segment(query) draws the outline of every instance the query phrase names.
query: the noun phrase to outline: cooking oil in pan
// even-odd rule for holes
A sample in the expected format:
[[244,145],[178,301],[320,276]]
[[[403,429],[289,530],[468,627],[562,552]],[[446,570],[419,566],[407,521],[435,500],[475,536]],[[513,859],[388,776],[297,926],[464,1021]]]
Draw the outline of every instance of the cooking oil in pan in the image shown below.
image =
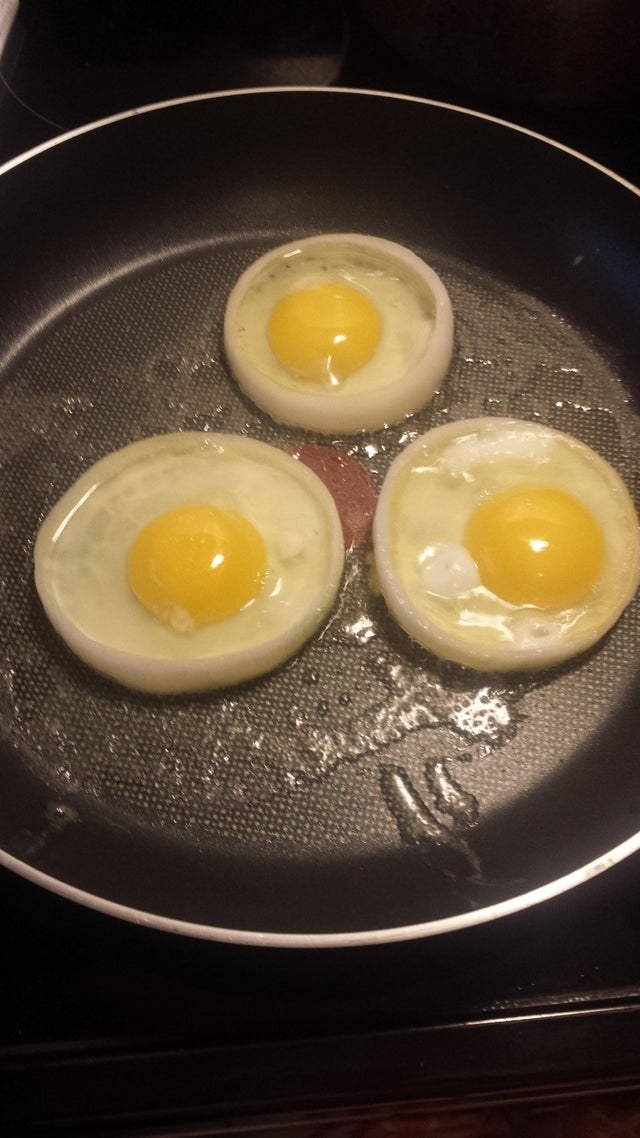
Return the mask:
[[[276,852],[422,841],[456,851],[471,865],[474,827],[542,780],[603,722],[634,676],[638,606],[626,614],[610,638],[586,658],[544,677],[512,679],[478,674],[436,661],[399,631],[370,587],[368,546],[351,552],[339,601],[323,632],[280,671],[234,691],[162,700],[137,696],[100,679],[69,655],[44,620],[30,588],[33,533],[50,504],[88,463],[136,437],[179,428],[242,431],[278,445],[291,445],[291,433],[267,420],[234,389],[219,352],[224,291],[248,254],[244,245],[241,254],[231,247],[222,273],[218,251],[202,251],[118,281],[42,332],[29,356],[16,361],[0,392],[2,454],[0,510],[3,573],[0,608],[5,633],[0,660],[0,710],[3,732],[53,789],[53,798],[89,796],[105,810],[135,818],[139,825],[164,827],[197,842],[268,846]],[[335,440],[380,483],[395,453],[428,427],[457,418],[496,414],[539,420],[579,437],[606,456],[637,491],[638,425],[612,368],[582,334],[537,302],[464,265],[440,263],[457,317],[455,357],[449,378],[426,411],[376,436]],[[113,331],[125,312],[135,314],[126,345]],[[338,807],[367,797],[369,812]],[[90,360],[77,348],[94,342],[101,352]],[[158,296],[166,298],[167,311],[158,319]],[[220,281],[220,297],[212,297],[212,281]]]

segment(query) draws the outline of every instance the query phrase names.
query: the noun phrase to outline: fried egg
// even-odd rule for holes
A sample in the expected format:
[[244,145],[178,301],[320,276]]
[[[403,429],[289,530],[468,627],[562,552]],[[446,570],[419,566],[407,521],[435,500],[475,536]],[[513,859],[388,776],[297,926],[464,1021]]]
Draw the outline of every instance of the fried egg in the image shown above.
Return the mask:
[[196,691],[235,684],[271,670],[295,653],[318,627],[331,608],[340,583],[344,559],[344,544],[339,516],[329,491],[307,466],[274,447],[250,438],[215,433],[179,432],[143,439],[104,457],[81,476],[52,509],[39,530],[34,549],[35,584],[47,616],[68,647],[93,668],[130,687],[156,693]]
[[640,580],[640,544],[637,514],[621,477],[601,456],[577,439],[541,424],[503,418],[481,418],[438,426],[414,441],[394,460],[383,483],[373,527],[376,578],[391,614],[412,638],[439,656],[479,670],[529,670],[553,666],[593,646],[613,625],[635,594]]
[[257,260],[242,274],[229,296],[224,323],[224,345],[229,367],[243,391],[276,421],[333,435],[380,429],[415,412],[427,403],[449,370],[453,341],[453,312],[447,290],[436,272],[410,250],[387,240],[355,234],[332,234],[308,238],[278,247]]

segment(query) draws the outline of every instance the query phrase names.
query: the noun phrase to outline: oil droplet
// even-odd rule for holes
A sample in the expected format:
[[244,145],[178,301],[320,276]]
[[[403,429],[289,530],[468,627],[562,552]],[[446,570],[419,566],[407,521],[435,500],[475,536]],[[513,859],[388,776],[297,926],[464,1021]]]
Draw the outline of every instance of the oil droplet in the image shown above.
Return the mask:
[[402,767],[385,765],[381,768],[380,777],[381,790],[389,809],[396,820],[402,840],[410,842],[419,842],[427,840],[451,843],[454,839],[453,834],[443,825],[429,809],[413,785],[407,772]]
[[45,812],[46,817],[52,825],[52,830],[59,830],[68,824],[79,820],[79,816],[76,810],[63,802],[55,801],[47,804]]
[[482,737],[497,738],[510,726],[511,714],[503,692],[497,693],[488,687],[484,687],[471,694],[452,709],[451,718],[453,724],[459,732],[471,738]]
[[79,820],[79,815],[74,808],[61,801],[51,801],[45,807],[38,832],[24,831],[19,837],[21,841],[21,856],[30,857],[42,850],[51,840],[67,826]]
[[479,811],[479,807],[475,796],[464,790],[451,774],[444,759],[438,759],[425,765],[425,780],[433,796],[434,804],[437,810],[450,816],[453,822],[465,827],[471,826],[477,822]]
[[358,643],[365,644],[375,636],[375,630],[373,622],[369,617],[363,615],[355,621],[344,626],[344,632]]
[[413,671],[407,666],[394,664],[388,669],[389,697],[368,707],[364,713],[353,718],[351,722],[339,728],[325,730],[319,725],[311,725],[300,739],[310,777],[323,777],[341,763],[376,754],[416,731],[446,729],[462,736],[477,748],[478,744],[499,745],[513,734],[519,716],[509,701],[519,699],[519,693],[485,687],[477,691],[458,690],[446,686],[437,679],[419,670]]
[[437,853],[438,868],[457,877],[480,879],[482,875],[480,864],[475,854],[450,828],[441,822],[429,808],[413,784],[406,770],[399,766],[384,765],[380,769],[380,788],[389,810],[396,822],[401,839],[408,844],[431,845],[433,854]]

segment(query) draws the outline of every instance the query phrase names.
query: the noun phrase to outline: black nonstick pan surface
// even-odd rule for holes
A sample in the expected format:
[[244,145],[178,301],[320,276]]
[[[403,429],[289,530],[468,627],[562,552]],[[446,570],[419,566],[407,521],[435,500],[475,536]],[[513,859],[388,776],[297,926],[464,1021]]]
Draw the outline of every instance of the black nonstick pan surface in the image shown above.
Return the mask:
[[[378,486],[398,450],[430,425],[483,414],[538,420],[580,437],[612,462],[638,500],[640,461],[637,402],[640,379],[640,203],[637,190],[580,156],[518,128],[460,109],[414,99],[343,90],[273,89],[205,97],[152,107],[81,130],[5,166],[0,175],[0,620],[0,843],[3,863],[53,889],[116,915],[187,934],[259,944],[346,945],[429,935],[492,919],[574,886],[640,846],[638,603],[633,603],[601,645],[570,664],[542,674],[490,675],[442,664],[407,640],[370,587],[368,543],[349,553],[339,601],[322,633],[276,674],[225,692],[162,699],[134,694],[86,669],[60,642],[41,610],[32,581],[32,546],[40,521],[72,481],[102,455],[142,436],[176,430],[237,430],[285,447],[311,441],[339,447],[363,465]],[[226,297],[241,271],[266,249],[291,239],[322,232],[367,232],[405,244],[429,262],[447,283],[456,316],[455,353],[449,377],[424,412],[387,431],[332,440],[276,425],[239,393],[226,367],[220,339]]]

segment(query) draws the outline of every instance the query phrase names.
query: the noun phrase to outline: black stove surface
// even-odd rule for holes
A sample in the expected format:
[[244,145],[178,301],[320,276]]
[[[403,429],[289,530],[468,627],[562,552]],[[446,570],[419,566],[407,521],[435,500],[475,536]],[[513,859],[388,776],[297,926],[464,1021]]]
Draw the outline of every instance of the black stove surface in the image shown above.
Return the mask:
[[7,956],[2,1015],[2,1100],[10,1122],[4,1134],[97,1134],[128,1133],[194,1133],[177,1126],[248,1126],[275,1119],[290,1122],[301,1116],[338,1117],[384,1104],[477,1105],[640,1086],[640,908],[637,902],[638,855],[568,894],[522,913],[462,933],[395,945],[359,949],[306,951],[245,948],[189,940],[119,922],[59,898],[5,872],[0,877]]
[[[571,892],[524,912],[464,932],[404,944],[344,950],[301,951],[247,948],[182,939],[85,910],[2,869],[0,883],[5,948],[0,1025],[0,1134],[205,1134],[353,1115],[387,1104],[428,1102],[430,1106],[559,1097],[594,1089],[640,1088],[640,858],[639,853]],[[475,97],[434,79],[387,48],[347,4],[278,3],[192,4],[163,7],[155,4],[22,1],[2,59],[0,91],[0,157],[3,161],[74,126],[132,106],[207,90],[278,84],[339,85],[407,93],[472,107],[531,128],[587,154],[635,183],[640,183],[640,109],[636,103],[579,107],[507,104]],[[144,43],[145,66],[134,66]]]

